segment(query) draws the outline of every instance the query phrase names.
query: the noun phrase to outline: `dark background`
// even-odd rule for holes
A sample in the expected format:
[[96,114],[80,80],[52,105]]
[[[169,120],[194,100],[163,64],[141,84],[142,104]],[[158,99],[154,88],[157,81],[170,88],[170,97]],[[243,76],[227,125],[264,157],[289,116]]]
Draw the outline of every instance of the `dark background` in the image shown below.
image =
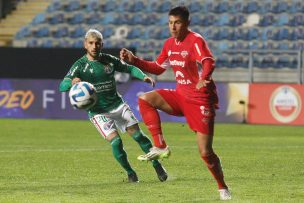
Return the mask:
[[[37,79],[62,79],[67,73],[74,62],[85,54],[85,49],[69,48],[8,48],[0,47],[0,78]],[[103,49],[102,52],[111,54],[119,58],[119,53],[120,49]],[[134,54],[135,50],[134,49],[130,49]]]

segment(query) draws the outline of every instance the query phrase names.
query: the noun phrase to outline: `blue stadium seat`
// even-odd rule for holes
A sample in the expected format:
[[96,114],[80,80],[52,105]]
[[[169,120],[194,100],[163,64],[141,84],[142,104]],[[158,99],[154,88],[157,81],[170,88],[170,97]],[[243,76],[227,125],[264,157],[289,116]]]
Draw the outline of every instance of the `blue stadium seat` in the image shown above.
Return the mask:
[[83,48],[83,39],[78,39],[74,41],[71,46],[74,48]]
[[279,29],[275,31],[274,35],[273,40],[277,40],[279,41],[284,40],[288,40],[290,38],[289,35],[289,29],[284,27],[283,28],[279,28]]
[[143,32],[141,28],[142,27],[137,26],[136,27],[132,27],[129,31],[127,35],[127,39],[134,39],[143,37]]
[[246,22],[246,19],[244,15],[242,14],[239,14],[231,16],[231,18],[229,22],[229,26],[235,27],[240,26]]
[[75,1],[69,1],[65,7],[64,5],[64,10],[68,12],[77,11],[75,10],[80,10],[81,6],[79,1],[77,0],[73,0]]
[[65,14],[61,12],[60,13],[56,13],[49,18],[48,20],[49,24],[53,25],[56,24],[64,23],[65,19]]
[[69,37],[72,38],[83,38],[86,32],[86,29],[80,26],[75,27],[73,30],[72,29],[69,33]]
[[214,23],[216,18],[215,15],[207,14],[209,15],[205,15],[202,17],[201,24],[203,26],[212,26]]
[[230,66],[229,61],[230,55],[223,53],[225,54],[221,54],[219,58],[218,56],[215,60],[216,62],[215,61],[216,68],[229,68]]
[[[203,24],[202,23],[201,14],[199,13],[195,14],[194,13],[191,17],[191,21],[190,21],[192,26],[199,25]],[[163,16],[167,18],[169,17],[165,16]]]
[[46,23],[46,14],[44,13],[39,13],[39,15],[38,13],[32,21],[31,24],[35,25],[39,24]]
[[188,8],[191,13],[200,12],[201,10],[201,2],[197,1],[199,0],[193,0],[195,1],[191,1],[188,7]]
[[300,14],[295,14],[294,16],[289,18],[289,20],[288,25],[291,26],[304,26],[304,14],[302,13],[298,13]]
[[36,37],[40,37],[38,38],[42,37],[46,37],[50,36],[50,32],[49,27],[45,26],[44,27],[38,28],[38,30],[34,32],[34,36]]
[[280,13],[287,12],[289,11],[289,7],[288,2],[284,1],[279,1],[273,6],[272,11],[274,13]]
[[230,23],[230,15],[228,14],[222,14],[217,16],[217,20],[215,21],[214,25],[219,26],[228,26]]
[[71,15],[71,18],[68,18],[67,21],[68,23],[73,25],[80,24],[85,22],[85,17],[83,12],[79,12],[75,13],[72,17]]
[[24,38],[29,37],[33,34],[32,33],[31,29],[27,26],[24,26],[26,27],[22,27],[17,33],[16,32],[15,39],[19,39],[17,40]]
[[117,14],[113,12],[109,12],[105,14],[101,20],[101,22],[103,25],[114,24],[117,16],[119,14]]
[[169,1],[162,1],[164,2],[160,2],[159,6],[157,7],[157,11],[161,13],[168,12],[172,7],[172,3]]
[[263,1],[260,6],[258,13],[264,14],[271,13],[272,11],[272,1],[270,0],[268,1]]
[[97,12],[90,12],[86,17],[86,19],[84,20],[86,24],[90,25],[97,24],[101,22],[101,15]]
[[57,11],[62,10],[63,7],[60,0],[59,0],[52,2],[47,8],[47,12],[51,13]]
[[246,37],[243,39],[248,40],[254,40],[259,38],[259,29],[254,27],[253,28],[249,28],[245,34],[244,36]]
[[[128,11],[128,9],[124,8],[121,9],[127,9],[125,10],[119,10],[124,4],[125,6],[125,3],[122,3],[118,5],[118,3],[116,1],[108,0],[104,3],[106,4],[101,5],[101,10],[104,12],[111,12],[116,10],[118,9],[116,8],[120,8],[118,10],[121,11]],[[128,3],[126,4],[128,5],[130,4]]]
[[248,1],[248,3],[243,6],[243,12],[246,13],[250,13],[259,12],[260,8],[260,7],[257,1]]
[[37,39],[35,38],[31,38],[27,40],[26,48],[27,47],[31,48],[35,47],[39,47],[39,43]]
[[284,13],[276,15],[275,21],[274,25],[277,26],[287,26],[289,23],[289,17],[290,15],[286,13]]
[[50,48],[54,47],[54,44],[52,39],[44,39],[43,41],[42,39],[42,43],[41,41],[40,47],[46,48]]
[[89,12],[98,12],[100,8],[100,5],[98,0],[89,0],[86,5],[85,8],[86,11]]
[[298,27],[296,28],[295,28],[290,32],[289,39],[293,41],[302,40],[304,39],[304,31],[303,27]]
[[266,26],[272,26],[274,24],[275,20],[275,16],[272,14],[267,14],[263,16],[262,16],[259,23],[259,26],[265,27]]
[[291,4],[289,8],[289,12],[292,14],[299,13],[303,12],[303,7],[304,5],[302,1],[300,0],[294,0],[296,1],[291,1]]
[[53,37],[58,38],[67,37],[69,34],[68,27],[64,26],[62,27],[58,27],[52,34]]
[[230,6],[228,2],[226,1],[222,1],[218,2],[218,3],[214,5],[213,10],[214,13],[223,13],[228,12]]
[[230,6],[229,13],[234,14],[238,14],[242,13],[244,5],[243,6],[243,1],[232,1],[234,2],[230,2]]
[[135,1],[133,4],[131,4],[129,9],[131,13],[132,12],[140,12],[144,10],[146,6],[143,1],[137,0],[139,1]]

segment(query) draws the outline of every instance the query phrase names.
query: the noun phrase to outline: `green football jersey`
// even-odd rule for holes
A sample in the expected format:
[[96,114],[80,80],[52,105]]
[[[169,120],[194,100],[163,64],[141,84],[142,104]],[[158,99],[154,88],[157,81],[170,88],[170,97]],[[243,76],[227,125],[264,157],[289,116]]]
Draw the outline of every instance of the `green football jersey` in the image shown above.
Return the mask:
[[72,66],[70,70],[67,74],[64,79],[61,83],[59,89],[61,91],[67,91],[72,87],[71,82],[73,78],[77,77],[81,79],[81,81],[85,81],[93,84],[96,90],[98,99],[96,104],[88,111],[90,117],[95,115],[99,113],[103,113],[108,112],[116,108],[124,102],[122,96],[118,92],[116,86],[116,82],[114,76],[115,71],[129,73],[134,77],[143,80],[146,75],[142,71],[136,67],[128,64],[113,56],[108,54],[101,53],[99,60],[92,61],[88,60],[86,55],[77,60]]

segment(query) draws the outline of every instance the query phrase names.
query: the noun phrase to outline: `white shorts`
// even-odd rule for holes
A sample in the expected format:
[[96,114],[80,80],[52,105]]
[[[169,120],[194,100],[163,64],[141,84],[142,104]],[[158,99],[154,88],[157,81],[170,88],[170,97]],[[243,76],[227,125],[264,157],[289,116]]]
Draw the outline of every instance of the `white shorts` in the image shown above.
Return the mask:
[[128,104],[124,103],[117,108],[113,110],[108,113],[104,113],[98,114],[92,117],[90,120],[94,125],[102,136],[105,138],[118,129],[123,133],[126,132],[126,128],[138,123],[138,121],[131,110]]

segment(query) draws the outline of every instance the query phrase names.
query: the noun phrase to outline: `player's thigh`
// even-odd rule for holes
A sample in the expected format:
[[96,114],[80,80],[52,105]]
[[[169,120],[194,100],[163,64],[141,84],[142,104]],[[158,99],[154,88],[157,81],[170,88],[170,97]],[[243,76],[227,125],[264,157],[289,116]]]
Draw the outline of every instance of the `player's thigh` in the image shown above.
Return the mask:
[[148,92],[140,96],[140,97],[148,102],[157,109],[161,110],[167,113],[172,115],[181,116],[183,115],[180,103],[179,102],[180,100],[175,90],[171,89],[158,89],[160,90],[156,90],[149,92]]
[[125,103],[121,106],[120,106],[114,118],[116,125],[117,128],[121,130],[120,131],[124,133],[127,130],[129,134],[133,132],[134,131],[139,130],[138,123],[138,121],[128,104]]
[[213,136],[214,130],[215,109],[206,105],[203,105],[193,104],[185,102],[184,106],[185,112],[185,116],[190,128],[195,132],[199,132],[206,135]]
[[94,116],[93,116],[90,120],[94,125],[100,134],[103,138],[109,141],[114,137],[118,135],[117,128],[115,123],[113,119],[108,117],[103,114],[98,114]]

